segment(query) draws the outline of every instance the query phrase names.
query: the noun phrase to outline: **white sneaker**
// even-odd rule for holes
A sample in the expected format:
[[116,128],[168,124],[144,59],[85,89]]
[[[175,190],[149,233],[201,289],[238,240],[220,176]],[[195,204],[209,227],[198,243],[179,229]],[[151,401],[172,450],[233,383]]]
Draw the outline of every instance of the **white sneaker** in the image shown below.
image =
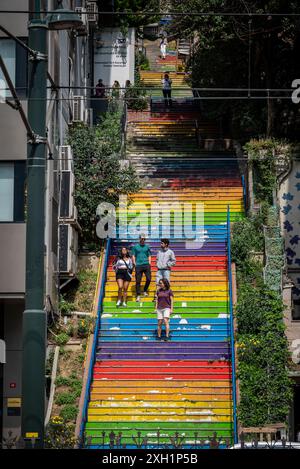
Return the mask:
[[127,307],[127,303],[125,302],[123,302],[122,306],[125,307]]
[[140,301],[140,296],[137,296],[136,298],[136,302],[140,302],[141,300]]
[[122,304],[121,300],[118,300],[116,306],[120,306]]
[[142,294],[146,297],[148,297],[150,295],[146,292],[145,292]]

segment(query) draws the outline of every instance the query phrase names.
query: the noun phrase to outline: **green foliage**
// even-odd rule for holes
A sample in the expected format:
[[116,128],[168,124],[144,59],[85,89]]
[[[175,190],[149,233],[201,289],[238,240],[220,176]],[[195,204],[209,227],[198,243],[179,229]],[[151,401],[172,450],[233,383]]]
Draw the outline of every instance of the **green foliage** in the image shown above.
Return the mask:
[[[179,37],[197,37],[190,66],[194,86],[239,89],[247,90],[248,74],[249,41],[251,41],[250,76],[251,89],[290,89],[292,82],[299,74],[300,32],[297,17],[292,14],[299,12],[299,3],[295,1],[283,2],[279,0],[258,2],[254,0],[249,0],[245,2],[216,0],[171,0],[171,10],[183,13],[183,16],[174,17],[169,34]],[[221,99],[214,101],[204,101],[204,111],[212,117],[223,116],[223,123],[230,134],[238,138],[264,135],[298,139],[300,108],[296,109],[290,99],[235,99],[229,100]],[[272,11],[272,13],[291,13],[289,17],[282,15],[259,16],[251,17],[251,33],[249,38],[249,16],[196,16],[191,12],[215,12],[215,11],[243,13],[260,13]],[[206,92],[200,94],[205,97]],[[244,98],[248,94],[243,93]]]
[[[238,418],[243,426],[259,426],[286,421],[292,396],[292,386],[288,376],[289,353],[283,318],[284,307],[281,296],[273,290],[274,285],[281,285],[281,270],[273,270],[276,266],[276,259],[281,259],[280,252],[282,248],[282,241],[278,224],[278,208],[268,205],[276,180],[260,174],[260,180],[269,185],[265,192],[262,186],[258,192],[262,201],[260,212],[234,224],[233,228],[232,251],[232,257],[237,267],[238,289],[238,299],[235,309],[237,325],[238,373],[240,392],[240,401],[238,409]],[[272,153],[272,145],[262,146],[258,145],[258,151],[255,142],[254,146],[249,145],[245,146],[252,160],[262,162],[256,155],[263,147],[264,155]],[[253,252],[264,251],[267,261],[272,263],[272,269],[267,270],[268,278],[262,276],[263,271],[262,266],[253,256]],[[270,167],[262,166],[262,171],[270,171]]]
[[239,289],[238,302],[236,308],[236,315],[238,323],[238,335],[249,334],[257,334],[263,326],[270,313],[275,317],[282,322],[283,305],[276,294],[268,289],[263,285],[257,288],[249,284],[244,284]]
[[286,421],[292,396],[292,385],[287,372],[289,360],[288,346],[283,319],[283,303],[281,297],[276,293],[270,290],[264,285],[254,286],[246,283],[240,287],[237,305],[235,310],[238,326],[237,346],[238,350],[238,377],[240,381],[240,404],[238,410],[239,420],[243,426],[258,426]]
[[254,187],[254,191],[255,197],[258,202],[265,201],[272,203],[273,195],[273,191],[276,186],[276,161],[275,156],[276,148],[280,143],[274,139],[251,140],[243,147],[248,154],[249,161],[252,165],[253,169]]
[[70,315],[74,309],[74,305],[73,303],[68,301],[63,297],[62,297],[59,304],[59,309],[61,314],[64,315]]
[[69,424],[61,417],[55,415],[50,421],[46,428],[45,435],[45,449],[70,449],[74,448],[75,442],[74,430],[74,426]]
[[258,214],[250,216],[233,224],[231,249],[232,259],[235,263],[237,267],[237,273],[238,283],[247,282],[251,282],[262,283],[262,263],[254,257],[254,253],[261,253],[264,248],[263,224],[266,216],[264,206],[263,206]]
[[129,14],[127,18],[124,19],[128,25],[132,26],[136,26],[143,25],[150,23],[157,17],[154,16],[144,15],[144,13],[153,11],[155,12],[159,11],[160,5],[159,0],[115,0],[115,11],[125,11],[132,12],[132,14]]
[[140,70],[150,70],[150,64],[148,59],[146,55],[140,51],[136,54],[135,60],[136,64],[136,66],[140,68]]
[[252,218],[246,218],[235,223],[234,222],[233,228],[232,251],[232,257],[237,266],[241,266],[245,260],[249,257],[251,251],[263,251],[263,235],[262,228],[258,231],[254,221],[254,217]]
[[146,89],[143,83],[144,82],[139,79],[139,75],[137,73],[137,79],[135,80],[135,84],[130,86],[126,91],[125,93],[125,97],[128,108],[128,109],[137,111],[141,111],[147,109],[148,105],[148,103],[146,95]]
[[63,332],[59,334],[55,337],[56,344],[60,346],[62,346],[66,345],[70,338],[68,334],[64,332]]
[[66,421],[69,422],[73,422],[75,421],[77,416],[78,408],[76,405],[70,404],[68,404],[64,406],[60,412],[60,416]]
[[127,194],[138,191],[139,187],[138,179],[134,170],[131,165],[121,170],[120,165],[119,153],[121,146],[121,114],[118,110],[117,112],[108,112],[98,125],[94,127],[90,127],[83,125],[75,125],[70,128],[68,142],[72,146],[74,155],[75,191],[75,202],[78,209],[79,222],[82,228],[82,234],[81,243],[100,243],[95,231],[96,223],[96,211],[98,204],[104,201],[113,204],[117,207],[120,194]]
[[58,405],[64,405],[71,404],[75,404],[77,397],[75,393],[66,392],[62,392],[58,394],[57,394],[55,398],[55,403]]
[[56,386],[69,386],[70,384],[70,378],[61,376],[58,376],[55,381]]
[[78,354],[77,360],[79,364],[83,364],[85,359],[85,354],[83,353],[79,355]]
[[83,319],[79,319],[78,324],[77,332],[79,337],[83,338],[88,336],[89,331],[90,331],[94,324],[94,319],[90,317],[84,317]]

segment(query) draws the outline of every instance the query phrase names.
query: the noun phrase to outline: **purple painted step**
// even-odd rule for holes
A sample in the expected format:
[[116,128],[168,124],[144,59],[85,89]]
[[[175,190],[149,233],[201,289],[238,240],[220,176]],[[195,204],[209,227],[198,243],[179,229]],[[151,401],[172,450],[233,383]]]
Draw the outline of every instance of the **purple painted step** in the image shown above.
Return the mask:
[[229,343],[224,341],[219,341],[197,342],[189,342],[188,344],[182,343],[183,344],[178,343],[170,342],[166,344],[164,343],[158,343],[155,341],[148,341],[144,343],[138,343],[136,344],[130,341],[119,343],[98,343],[97,350],[101,349],[112,350],[139,350],[139,349],[143,351],[147,349],[159,348],[160,349],[164,347],[169,350],[171,349],[182,350],[191,350],[202,349],[207,350],[208,348],[212,350],[229,350]]
[[120,360],[124,359],[137,360],[164,360],[168,359],[175,360],[189,359],[202,360],[213,360],[230,359],[230,353],[209,353],[209,352],[198,354],[189,352],[183,353],[178,353],[174,352],[170,353],[164,352],[158,352],[154,355],[150,355],[146,353],[141,353],[137,355],[136,353],[130,353],[126,354],[122,353],[111,354],[107,353],[106,354],[102,353],[96,355],[96,360]]
[[[186,250],[185,245],[186,247],[186,243],[183,241],[173,241],[172,239],[170,246],[174,251],[177,250]],[[130,245],[134,245],[136,241],[128,241],[122,242],[118,240],[113,242],[112,252],[116,246]],[[226,243],[221,241],[222,242],[212,242],[208,240],[204,242],[206,246],[207,245],[215,247],[225,247]],[[154,241],[150,240],[146,242],[152,247],[155,248],[155,247],[159,248],[160,246],[160,242],[158,241]],[[188,251],[194,252],[194,250],[189,249]],[[225,229],[224,232],[225,234]]]
[[[226,253],[226,247],[225,242],[216,243],[212,242],[205,242],[205,244],[200,248],[196,250],[190,249],[185,249],[184,247],[180,247],[173,243],[170,244],[170,248],[178,255],[183,256],[193,255],[200,256],[208,252],[212,253],[217,252]],[[124,245],[131,246],[135,244],[134,242],[120,242],[112,248],[112,254],[117,254],[119,248]],[[160,245],[158,243],[154,243],[150,242],[151,248],[155,249],[159,249]]]
[[189,344],[178,345],[178,343],[170,342],[167,343],[154,341],[146,344],[140,344],[134,347],[132,342],[122,342],[122,344],[117,344],[113,345],[109,343],[98,345],[97,350],[97,360],[104,359],[150,359],[154,357],[158,359],[170,358],[179,359],[187,358],[208,360],[212,359],[217,360],[223,357],[227,359],[230,357],[229,342],[211,342],[199,343],[197,342]]

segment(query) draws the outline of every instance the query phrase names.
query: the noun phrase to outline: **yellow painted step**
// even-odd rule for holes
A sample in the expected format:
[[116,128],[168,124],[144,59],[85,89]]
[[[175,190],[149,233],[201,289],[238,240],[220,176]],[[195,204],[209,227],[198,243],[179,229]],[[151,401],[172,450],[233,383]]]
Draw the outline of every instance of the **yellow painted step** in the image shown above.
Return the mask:
[[[190,286],[183,286],[175,284],[172,284],[172,289],[174,292],[193,292],[197,293],[204,292],[223,292],[228,290],[228,286],[227,282],[223,282],[225,283],[220,283],[216,286],[210,283],[205,283],[200,285],[194,284]],[[118,286],[116,282],[114,283],[110,282],[106,284],[105,291],[107,292],[118,291]],[[157,289],[153,286],[149,288],[149,293],[154,293]]]
[[230,384],[225,380],[176,380],[177,379],[171,381],[163,380],[93,380],[92,389],[96,388],[107,389],[111,390],[115,389],[119,391],[122,387],[122,392],[127,389],[138,388],[142,388],[146,391],[161,390],[164,392],[171,392],[179,389],[183,392],[193,390],[197,390],[197,392],[203,390],[204,394],[208,390],[219,390],[230,389]]
[[[211,302],[218,301],[227,301],[228,299],[228,294],[213,294],[213,296],[211,292],[206,292],[208,293],[203,293],[197,295],[187,294],[184,296],[182,295],[178,296],[174,296],[175,301],[179,302],[182,301],[182,302],[189,301],[207,301],[208,298]],[[105,301],[116,301],[117,299],[117,294],[107,294],[109,295],[105,295]],[[143,302],[150,303],[154,304],[152,300],[154,298],[150,295],[151,296],[147,298],[143,298]],[[129,294],[128,293],[127,300],[130,301],[135,301],[135,295]],[[137,305],[139,304],[138,302]]]
[[[225,276],[221,278],[215,278],[209,281],[204,276],[200,276],[192,281],[192,279],[186,279],[184,280],[180,278],[172,276],[171,278],[172,283],[172,287],[173,291],[179,291],[183,290],[186,291],[187,287],[192,288],[198,284],[213,285],[217,282],[217,287],[222,286],[223,282],[226,286],[227,284],[226,278]],[[115,275],[113,271],[109,271],[108,276],[108,281],[107,285],[110,283],[115,282]],[[135,275],[133,275],[132,280],[135,280]],[[183,287],[181,288],[178,289],[178,287]],[[176,288],[177,290],[173,290]]]
[[224,415],[220,416],[212,415],[205,416],[197,415],[160,415],[113,415],[109,414],[99,415],[93,415],[89,410],[88,415],[88,422],[104,422],[108,421],[113,422],[146,422],[144,421],[153,422],[205,422],[232,422],[232,415]]
[[177,401],[172,398],[168,401],[151,401],[146,399],[136,400],[132,402],[128,402],[112,400],[91,400],[88,407],[91,409],[101,410],[101,413],[106,413],[108,408],[126,412],[127,409],[133,409],[134,414],[136,409],[141,409],[145,410],[149,409],[154,410],[173,409],[180,410],[183,414],[185,409],[212,409],[218,412],[222,412],[232,408],[231,402],[213,401],[190,401],[186,399],[185,401]]
[[[199,281],[203,279],[209,283],[210,281],[219,280],[217,281],[223,280],[225,283],[227,280],[227,270],[222,270],[224,271],[219,270],[213,271],[215,270],[208,271],[202,270],[198,272],[192,271],[176,271],[176,265],[171,272],[171,275],[174,281],[178,282],[179,281],[188,282],[193,281]],[[115,279],[115,273],[112,268],[107,273],[108,280]],[[156,272],[157,269],[152,267],[152,272]],[[133,276],[136,274],[133,272]]]
[[188,390],[183,391],[180,393],[171,392],[167,390],[156,393],[148,391],[140,394],[138,389],[131,390],[130,393],[124,392],[121,388],[117,394],[114,388],[109,389],[105,392],[99,392],[96,387],[94,391],[92,388],[90,401],[98,401],[107,400],[119,402],[121,401],[128,402],[143,400],[154,402],[159,401],[167,401],[171,400],[178,401],[195,400],[200,397],[203,403],[209,401],[218,402],[224,402],[231,401],[231,396],[229,392],[226,394],[219,394],[214,390],[207,389],[205,396],[202,390],[196,390],[192,392],[190,389],[188,395]]

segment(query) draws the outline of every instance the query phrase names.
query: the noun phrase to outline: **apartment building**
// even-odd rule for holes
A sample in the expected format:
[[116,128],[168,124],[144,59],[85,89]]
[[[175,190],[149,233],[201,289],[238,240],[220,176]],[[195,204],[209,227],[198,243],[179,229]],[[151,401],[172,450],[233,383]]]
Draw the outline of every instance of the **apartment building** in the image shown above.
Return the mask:
[[[96,26],[97,16],[82,14],[83,26],[77,31],[48,31],[48,65],[47,132],[48,143],[46,152],[45,233],[45,307],[49,315],[57,308],[59,288],[76,275],[77,265],[77,242],[79,229],[73,195],[74,189],[73,161],[71,149],[66,144],[66,137],[69,125],[74,121],[82,121],[88,123],[92,121],[86,86],[90,86],[90,40],[91,32]],[[0,337],[6,344],[6,362],[0,364],[0,441],[11,430],[15,436],[20,433],[20,418],[22,393],[21,384],[22,342],[22,315],[24,310],[25,286],[26,206],[26,165],[27,143],[26,129],[18,111],[11,106],[14,99],[0,70],[0,259]],[[28,72],[28,52],[12,38],[0,30],[0,52],[25,112],[27,112]],[[37,3],[32,0],[1,0],[0,8],[14,13],[0,13],[0,25],[26,44],[28,39],[28,24],[30,13]],[[92,13],[96,7],[96,2],[66,0],[62,1],[50,0],[40,0],[41,10],[46,12],[56,9],[60,4],[65,8],[76,9],[79,15],[89,7]]]

